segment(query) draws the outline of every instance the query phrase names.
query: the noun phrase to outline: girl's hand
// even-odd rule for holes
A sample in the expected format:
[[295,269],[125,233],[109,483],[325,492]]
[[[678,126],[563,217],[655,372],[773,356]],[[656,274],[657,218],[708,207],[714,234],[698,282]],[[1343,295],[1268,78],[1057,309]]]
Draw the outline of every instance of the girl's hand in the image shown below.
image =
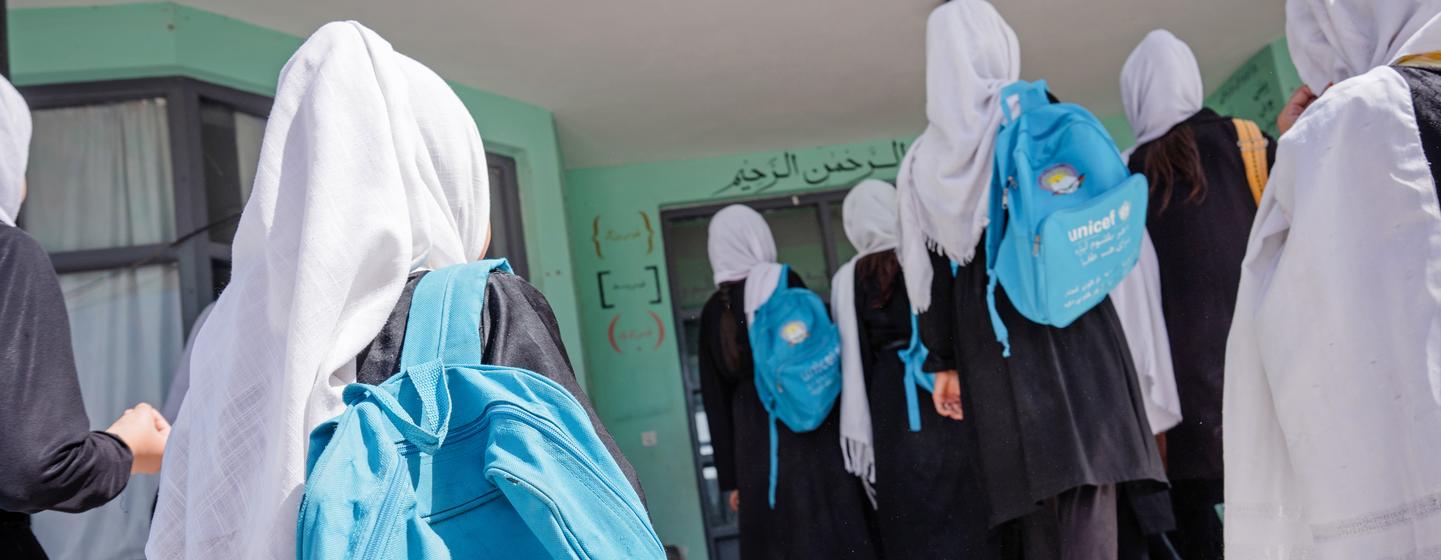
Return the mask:
[[1314,102],[1318,97],[1307,85],[1303,85],[1295,90],[1277,117],[1277,126],[1279,133],[1283,135],[1291,128],[1308,106]]
[[936,372],[935,385],[932,394],[935,407],[939,415],[959,421],[964,419],[960,396],[960,384],[957,370]]

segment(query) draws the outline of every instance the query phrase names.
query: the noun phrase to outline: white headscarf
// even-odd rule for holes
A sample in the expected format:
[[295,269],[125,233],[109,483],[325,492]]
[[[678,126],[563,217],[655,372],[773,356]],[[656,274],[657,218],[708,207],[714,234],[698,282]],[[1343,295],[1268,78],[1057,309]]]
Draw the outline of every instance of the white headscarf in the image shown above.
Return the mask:
[[1290,54],[1301,78],[1314,92],[1321,93],[1327,86],[1366,72],[1375,67],[1390,64],[1400,55],[1433,51],[1441,48],[1441,26],[1426,26],[1441,10],[1441,0],[1288,0],[1286,4],[1286,32]]
[[1151,239],[1147,233],[1142,239],[1141,253],[1137,264],[1109,295],[1120,321],[1140,384],[1144,407],[1153,434],[1162,433],[1177,425],[1183,418],[1175,376],[1173,359],[1163,310],[1158,259]]
[[838,269],[831,283],[832,312],[836,319],[841,341],[842,376],[840,441],[847,471],[863,479],[869,488],[876,482],[872,424],[859,345],[859,328],[855,305],[855,265],[861,257],[896,248],[899,225],[895,188],[880,180],[866,180],[852,189],[843,202],[842,211],[845,233],[859,253]]
[[745,279],[744,309],[748,326],[753,319],[755,311],[770,297],[779,283],[782,266],[776,263],[776,248],[772,233],[768,225],[759,213],[745,205],[735,204],[727,207],[716,213],[709,224],[707,246],[715,284],[719,286],[725,282]]
[[901,226],[898,251],[913,312],[923,312],[930,306],[930,285],[933,275],[928,247],[934,247],[955,262],[969,263],[988,221],[988,190],[992,172],[995,134],[1002,119],[999,91],[1019,78],[1020,56],[1016,35],[991,5],[981,0],[953,0],[934,9],[927,23],[927,115],[930,125],[913,144],[902,163],[897,182]]
[[[1226,351],[1223,409],[1227,557],[1236,558],[1422,558],[1441,550],[1441,447],[1441,313],[1441,214],[1431,169],[1421,142],[1413,93],[1405,76],[1386,65],[1400,56],[1437,50],[1441,3],[1435,0],[1290,0],[1287,5],[1289,45],[1302,76],[1316,90],[1334,82],[1278,142],[1274,165],[1251,230]],[[1338,220],[1363,226],[1338,229]]]
[[356,22],[338,22],[325,25],[304,43],[282,70],[254,184],[235,236],[233,277],[195,342],[191,368],[194,378],[174,428],[164,461],[159,502],[146,552],[149,558],[292,558],[295,553],[295,528],[310,430],[342,411],[341,390],[355,379],[355,356],[376,336],[399,299],[409,273],[423,267],[438,268],[480,258],[489,228],[488,174],[482,142],[471,116],[444,81],[424,66],[394,51],[385,40]]
[[29,109],[24,99],[8,80],[0,76],[0,223],[14,226],[23,200],[24,185],[32,127]]
[[1137,147],[1162,136],[1177,124],[1194,115],[1203,108],[1204,89],[1198,64],[1190,48],[1167,30],[1159,29],[1149,32],[1127,58],[1120,76],[1121,94],[1126,117],[1136,137]]

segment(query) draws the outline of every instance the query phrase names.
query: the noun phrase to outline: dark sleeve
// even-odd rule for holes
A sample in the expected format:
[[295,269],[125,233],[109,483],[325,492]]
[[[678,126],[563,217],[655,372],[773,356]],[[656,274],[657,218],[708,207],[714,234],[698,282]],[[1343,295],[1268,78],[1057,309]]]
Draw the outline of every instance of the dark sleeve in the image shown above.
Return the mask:
[[1266,146],[1267,158],[1267,165],[1268,171],[1274,166],[1277,148],[1277,143],[1276,139],[1267,134],[1263,130],[1262,134],[1267,142]]
[[133,458],[125,444],[110,434],[89,430],[89,421],[81,399],[64,300],[50,260],[37,243],[21,230],[0,224],[0,388],[0,423],[0,499],[0,510],[29,513],[44,510],[80,512],[105,504],[126,488]]
[[722,356],[719,323],[722,318],[720,307],[722,303],[715,297],[702,310],[699,336],[698,363],[701,393],[713,450],[719,488],[723,493],[737,489],[735,457],[734,422],[732,405],[735,385],[720,373],[725,366]]
[[497,273],[490,276],[485,297],[485,308],[481,323],[481,338],[485,348],[482,363],[524,369],[542,374],[565,387],[584,407],[599,437],[641,499],[645,497],[634,468],[601,422],[586,394],[579,384],[561,338],[557,321],[552,309],[540,291],[520,277],[512,274]]
[[955,357],[955,331],[956,327],[954,278],[949,260],[939,253],[930,252],[933,276],[931,286],[931,304],[927,310],[918,317],[922,341],[930,352],[922,368],[928,372],[935,372],[958,369]]

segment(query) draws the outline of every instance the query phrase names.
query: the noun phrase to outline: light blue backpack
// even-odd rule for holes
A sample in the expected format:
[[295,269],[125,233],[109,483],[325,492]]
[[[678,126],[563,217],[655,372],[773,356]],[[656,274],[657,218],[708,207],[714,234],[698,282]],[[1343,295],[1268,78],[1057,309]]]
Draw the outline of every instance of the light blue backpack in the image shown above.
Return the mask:
[[1094,116],[1080,105],[1048,102],[1044,81],[1016,82],[1002,89],[1001,100],[1004,119],[997,134],[991,189],[986,260],[989,281],[987,297],[992,325],[1006,357],[1010,356],[1008,331],[996,310],[995,289],[998,281],[1017,310],[1033,322],[1064,328],[1105,298],[1138,261],[1147,214],[1148,186],[1143,174],[1130,174],[1109,134]]
[[820,298],[808,289],[788,287],[789,267],[783,265],[778,286],[768,300],[757,309],[748,330],[754,363],[754,382],[763,406],[770,416],[770,454],[769,505],[774,508],[778,474],[778,444],[776,421],[782,421],[794,432],[813,431],[828,417],[841,389],[839,333]]
[[598,437],[582,405],[561,386],[537,372],[483,364],[479,327],[487,279],[492,270],[510,270],[502,259],[438,269],[423,277],[415,290],[405,336],[400,372],[379,386],[352,384],[344,389],[345,413],[317,427],[311,435],[306,481],[297,530],[297,553],[301,559],[596,558],[664,558],[664,552],[638,497]]

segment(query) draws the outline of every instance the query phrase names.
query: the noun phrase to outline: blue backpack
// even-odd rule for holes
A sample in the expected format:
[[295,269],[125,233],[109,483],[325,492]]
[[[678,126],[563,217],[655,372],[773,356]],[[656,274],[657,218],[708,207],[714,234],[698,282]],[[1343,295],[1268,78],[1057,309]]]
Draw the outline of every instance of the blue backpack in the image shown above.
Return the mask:
[[1147,214],[1148,184],[1143,174],[1130,174],[1109,134],[1094,116],[1080,105],[1048,102],[1045,81],[1017,82],[1002,89],[1001,100],[1004,118],[997,135],[991,187],[986,263],[989,280],[987,298],[992,325],[1005,356],[1010,357],[1008,332],[996,310],[995,289],[998,281],[1017,310],[1025,317],[1037,323],[1063,328],[1102,301],[1135,265],[1139,257]]
[[539,374],[515,368],[483,365],[479,327],[487,279],[492,270],[510,270],[503,259],[437,269],[422,278],[415,290],[406,331],[399,373],[380,385],[352,384],[344,389],[345,412],[313,430],[297,531],[297,554],[301,559],[596,558],[662,558],[666,557],[639,498],[596,434],[583,406],[559,384]]
[[774,507],[778,473],[778,446],[776,420],[782,421],[795,433],[815,430],[828,416],[840,392],[841,382],[839,333],[820,298],[808,289],[788,287],[789,267],[783,265],[778,286],[768,300],[757,309],[748,330],[754,362],[754,382],[763,406],[770,416],[770,455],[769,506]]

